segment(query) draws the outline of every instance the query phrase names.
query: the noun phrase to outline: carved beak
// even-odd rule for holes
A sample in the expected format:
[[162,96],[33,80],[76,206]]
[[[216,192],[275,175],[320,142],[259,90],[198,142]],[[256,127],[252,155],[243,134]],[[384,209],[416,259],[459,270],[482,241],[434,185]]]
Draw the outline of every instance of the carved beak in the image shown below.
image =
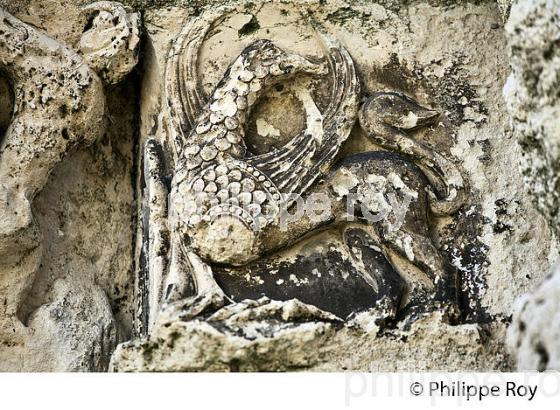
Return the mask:
[[397,122],[393,125],[398,128],[405,130],[415,130],[432,124],[436,122],[440,115],[440,112],[433,110],[428,109],[418,106],[418,109],[407,111],[400,116]]
[[301,56],[295,54],[291,54],[289,58],[284,63],[282,69],[289,69],[294,70],[291,72],[298,72],[315,75],[323,75],[328,73],[327,65],[322,59],[315,57],[311,57],[305,58]]

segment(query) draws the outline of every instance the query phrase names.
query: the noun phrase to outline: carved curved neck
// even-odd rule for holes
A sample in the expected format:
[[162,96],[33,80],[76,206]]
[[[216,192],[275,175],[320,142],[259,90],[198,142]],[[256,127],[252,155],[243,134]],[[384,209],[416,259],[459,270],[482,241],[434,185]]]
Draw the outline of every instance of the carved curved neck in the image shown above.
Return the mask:
[[254,69],[250,68],[250,61],[244,56],[240,56],[228,69],[224,78],[217,86],[212,95],[210,106],[212,111],[226,117],[231,117],[236,119],[240,125],[239,129],[242,130],[246,124],[254,106],[264,93],[270,89],[275,84],[287,78],[290,75],[273,75],[269,73],[259,78],[255,75]]
[[[235,91],[245,88],[250,87],[250,84],[245,83],[235,78],[230,78],[221,86],[216,89],[212,97],[211,112],[219,113],[224,117],[231,117],[236,119],[240,126],[240,131],[245,126],[256,102],[263,94],[266,89],[262,88],[255,92],[250,92],[244,95]],[[266,85],[267,89],[270,86]]]

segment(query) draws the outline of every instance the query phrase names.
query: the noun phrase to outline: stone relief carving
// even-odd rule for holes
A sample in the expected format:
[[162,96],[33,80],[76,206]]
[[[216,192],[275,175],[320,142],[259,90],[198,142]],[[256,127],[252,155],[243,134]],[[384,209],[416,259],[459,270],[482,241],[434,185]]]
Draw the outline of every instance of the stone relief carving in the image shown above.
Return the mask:
[[[555,248],[547,225],[533,212],[519,183],[521,177],[501,170],[503,157],[518,157],[513,144],[503,144],[508,137],[495,76],[504,77],[508,68],[498,46],[469,49],[468,44],[501,44],[499,17],[487,3],[442,6],[415,2],[413,5],[350,4],[342,0],[310,2],[304,8],[291,2],[232,2],[224,7],[126,6],[108,0],[84,6],[69,1],[69,19],[78,21],[72,29],[56,28],[56,21],[41,24],[41,16],[8,4],[15,17],[0,8],[0,369],[106,370],[113,350],[111,370],[289,370],[379,367],[379,369],[418,369],[418,362],[401,358],[407,356],[425,358],[429,368],[443,368],[452,362],[465,368],[508,368],[500,341],[508,319],[510,301],[544,271]],[[103,246],[79,256],[88,261],[63,270],[59,275],[44,275],[42,265],[51,256],[52,218],[42,224],[41,210],[55,208],[51,196],[41,200],[41,192],[52,192],[62,180],[54,172],[68,172],[75,147],[93,144],[92,156],[139,165],[138,174],[123,165],[120,176],[131,174],[130,201],[116,193],[126,225],[136,198],[141,209],[137,238],[123,235],[129,245],[138,240],[138,251],[114,245],[128,262],[112,266],[113,259],[97,256]],[[529,63],[515,71],[505,90],[516,134],[527,123],[516,104],[516,71],[532,72]],[[105,145],[113,127],[130,127],[127,159]],[[95,271],[119,272],[119,285],[138,268],[134,289],[124,290],[109,279],[102,286]],[[524,344],[521,350],[533,349],[527,362],[550,368],[538,344]],[[512,328],[512,344],[526,337],[524,310]],[[140,104],[125,111],[131,115],[111,112],[133,91]],[[526,22],[510,17],[510,41],[530,43],[513,28]],[[115,174],[103,164],[101,190]],[[443,49],[430,32],[453,39]],[[518,68],[523,61],[516,47],[511,55]],[[448,354],[443,359],[435,350],[434,341]],[[537,129],[543,122],[535,115],[530,125]],[[141,58],[142,69],[126,78]],[[506,20],[510,2],[500,2]],[[83,218],[96,214],[93,205]],[[75,197],[77,203],[87,201],[87,196]]]
[[[23,349],[48,349],[52,338],[60,337],[69,340],[80,337],[81,332],[87,334],[92,344],[70,358],[60,358],[60,368],[79,368],[81,361],[90,360],[93,368],[106,368],[109,354],[118,341],[113,317],[104,296],[97,290],[65,288],[60,282],[54,286],[54,292],[58,297],[51,306],[44,306],[37,310],[30,310],[26,303],[41,263],[43,254],[42,234],[32,211],[33,201],[44,187],[52,171],[76,146],[92,144],[105,130],[104,112],[105,100],[102,83],[96,72],[106,78],[114,79],[122,76],[133,67],[135,60],[126,55],[135,53],[136,45],[130,42],[128,51],[116,50],[110,52],[112,63],[97,65],[107,58],[100,47],[97,54],[86,45],[93,39],[112,39],[115,33],[99,27],[98,20],[85,32],[82,43],[85,57],[0,8],[0,69],[11,99],[5,101],[9,117],[0,139],[0,287],[3,296],[0,337],[10,350],[1,359],[7,366],[19,357],[17,352]],[[78,316],[86,310],[96,317],[101,334],[87,320],[83,325],[71,324],[73,330],[66,329],[64,323],[49,318],[55,317],[48,309],[60,309],[59,303],[66,304],[65,314]],[[92,4],[88,9],[100,8],[104,10],[106,20],[112,11],[122,19],[123,8],[117,3],[101,2]],[[137,20],[133,20],[127,28],[120,27],[116,31],[122,30],[122,39],[138,36]],[[128,60],[126,68],[118,63],[119,57]],[[42,358],[31,357],[25,361],[30,364]],[[107,41],[100,41],[104,45],[114,49]],[[118,73],[113,73],[111,66],[117,66]]]
[[[103,93],[100,80],[77,53],[63,46],[27,24],[0,10],[1,47],[0,64],[13,84],[14,96],[13,118],[5,133],[0,150],[0,205],[1,223],[0,250],[2,257],[2,285],[9,300],[4,306],[9,310],[2,318],[12,321],[11,333],[3,336],[9,338],[17,338],[27,331],[18,318],[18,312],[26,291],[31,286],[41,255],[41,238],[31,212],[31,204],[34,197],[42,188],[54,166],[61,161],[70,149],[79,142],[91,142],[103,131]],[[20,274],[16,276],[9,272],[16,267]]]
[[118,83],[134,68],[138,61],[138,47],[140,40],[139,23],[140,17],[139,13],[128,13],[120,3],[108,1],[99,1],[83,7],[88,16],[88,22],[80,39],[79,48],[89,66],[105,81],[110,84]]
[[[454,214],[465,201],[465,183],[454,163],[412,136],[411,132],[437,123],[439,112],[422,106],[401,92],[364,92],[350,52],[335,39],[315,28],[315,34],[324,51],[322,57],[309,57],[285,51],[268,38],[251,42],[231,63],[208,97],[201,88],[198,70],[198,54],[208,32],[230,12],[227,8],[190,20],[172,44],[166,69],[165,102],[169,108],[169,118],[160,118],[165,137],[146,141],[145,164],[144,256],[146,261],[142,305],[145,330],[173,320],[216,320],[247,309],[261,311],[258,316],[278,314],[287,308],[280,301],[295,301],[300,319],[342,322],[368,309],[378,311],[378,323],[395,318],[399,313],[443,309],[452,318],[457,316],[457,274],[436,247],[432,218]],[[263,98],[275,88],[282,88],[289,84],[304,113],[304,126],[279,147],[260,153],[248,140],[250,119]],[[267,258],[330,228],[340,230],[346,247],[355,259],[334,269],[340,271],[344,280],[322,277],[307,265],[297,273],[305,278],[293,279],[297,267],[265,262]],[[339,151],[355,125],[361,127],[368,138],[384,150],[338,158]],[[298,204],[319,198],[329,203],[319,216],[306,212],[296,217]],[[270,147],[273,142],[269,135],[257,135],[260,146]]]

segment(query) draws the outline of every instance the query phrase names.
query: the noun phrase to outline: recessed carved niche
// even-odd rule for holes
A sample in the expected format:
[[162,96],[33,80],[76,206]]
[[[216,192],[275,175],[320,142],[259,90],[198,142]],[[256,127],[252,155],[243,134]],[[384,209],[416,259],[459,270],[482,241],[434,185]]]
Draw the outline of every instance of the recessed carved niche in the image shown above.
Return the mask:
[[[195,13],[171,11],[176,18],[166,31],[154,12],[151,32],[153,60],[161,62],[158,110],[147,114],[144,147],[143,231],[138,282],[139,308],[138,326],[145,339],[119,348],[113,360],[113,370],[176,368],[186,370],[230,368],[259,369],[275,368],[228,356],[233,352],[265,346],[268,354],[285,358],[282,368],[301,367],[304,353],[286,354],[282,345],[300,334],[328,351],[329,338],[378,337],[415,326],[435,314],[444,326],[455,326],[477,315],[476,298],[458,260],[471,258],[472,250],[463,246],[478,241],[476,201],[459,161],[452,153],[459,127],[466,122],[464,106],[457,105],[458,94],[476,93],[451,72],[434,78],[413,54],[400,55],[357,32],[350,35],[340,32],[339,8],[333,12],[287,3],[228,6],[199,10]],[[212,345],[228,346],[214,359],[200,350],[198,335]],[[484,116],[485,106],[472,102],[471,112]],[[164,344],[171,336],[174,348]],[[169,42],[161,45],[160,35]]]
[[[48,8],[0,2],[0,84],[0,288],[5,295],[0,307],[0,365],[9,370],[207,371],[214,370],[481,370],[510,368],[503,342],[513,300],[547,272],[556,246],[549,227],[533,207],[517,168],[507,165],[523,156],[510,131],[501,93],[509,68],[500,8],[492,2],[406,2],[300,1],[170,2],[168,6],[100,1],[85,6],[69,1],[64,11],[45,0],[32,0]],[[515,107],[515,125],[520,127],[523,107]]]

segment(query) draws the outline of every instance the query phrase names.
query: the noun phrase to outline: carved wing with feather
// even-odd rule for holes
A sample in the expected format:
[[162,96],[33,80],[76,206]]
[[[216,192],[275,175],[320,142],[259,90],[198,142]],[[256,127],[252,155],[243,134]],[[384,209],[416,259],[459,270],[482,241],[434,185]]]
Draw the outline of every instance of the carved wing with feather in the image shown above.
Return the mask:
[[[360,86],[352,59],[348,52],[339,42],[319,33],[319,39],[324,45],[326,57],[328,61],[331,93],[326,108],[321,114],[320,125],[308,123],[306,127],[281,148],[261,155],[255,155],[248,151],[243,158],[239,158],[268,176],[282,194],[303,194],[310,185],[329,170],[341,145],[347,138],[357,117]],[[188,137],[198,118],[208,106],[208,99],[201,87],[197,71],[200,48],[214,21],[224,14],[220,14],[213,18],[197,19],[185,27],[179,41],[174,44],[170,52],[167,70],[167,96],[177,96],[167,102],[171,113],[170,123],[172,130],[169,142],[177,155],[189,143]]]

